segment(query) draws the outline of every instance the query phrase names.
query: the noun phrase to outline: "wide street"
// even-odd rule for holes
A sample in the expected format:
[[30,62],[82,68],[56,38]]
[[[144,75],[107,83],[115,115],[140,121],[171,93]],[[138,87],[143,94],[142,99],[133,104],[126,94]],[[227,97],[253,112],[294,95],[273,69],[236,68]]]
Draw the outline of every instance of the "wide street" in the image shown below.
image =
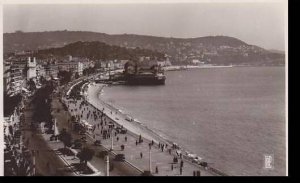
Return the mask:
[[[26,104],[24,113],[25,117],[25,121],[21,128],[22,130],[22,136],[24,144],[30,151],[34,150],[36,151],[35,155],[36,165],[36,175],[51,176],[57,175],[68,176],[73,175],[69,172],[60,171],[62,172],[56,171],[59,169],[63,169],[65,168],[65,164],[60,160],[54,152],[47,144],[42,137],[39,130],[35,130],[31,129],[30,125],[32,120],[32,113],[33,115],[32,106]],[[47,163],[49,163],[49,166],[47,166]]]

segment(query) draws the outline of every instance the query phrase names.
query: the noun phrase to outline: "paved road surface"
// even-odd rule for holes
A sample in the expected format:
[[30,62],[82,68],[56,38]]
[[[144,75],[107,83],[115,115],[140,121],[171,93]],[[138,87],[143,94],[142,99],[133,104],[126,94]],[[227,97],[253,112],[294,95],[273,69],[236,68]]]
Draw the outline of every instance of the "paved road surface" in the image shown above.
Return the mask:
[[[69,172],[57,172],[57,169],[64,168],[65,168],[65,165],[55,154],[47,145],[47,144],[41,136],[38,131],[35,131],[30,128],[30,126],[32,119],[32,115],[33,113],[32,108],[27,105],[26,106],[24,114],[25,116],[25,121],[22,125],[22,135],[24,138],[24,143],[30,151],[33,150],[38,150],[35,157],[36,157],[36,173],[39,175],[48,176],[57,175],[64,176],[68,176],[73,175]],[[26,143],[27,139],[29,143],[27,145]],[[47,166],[47,163],[49,163],[49,166]]]

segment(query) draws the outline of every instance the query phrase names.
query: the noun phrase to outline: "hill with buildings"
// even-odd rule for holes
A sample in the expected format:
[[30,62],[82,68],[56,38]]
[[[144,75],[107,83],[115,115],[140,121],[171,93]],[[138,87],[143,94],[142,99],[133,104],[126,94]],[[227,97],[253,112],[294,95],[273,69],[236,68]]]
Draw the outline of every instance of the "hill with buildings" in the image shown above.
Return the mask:
[[198,61],[206,63],[228,65],[228,64],[265,65],[272,64],[270,65],[284,64],[284,54],[281,52],[276,52],[267,50],[254,45],[250,45],[236,38],[225,36],[209,36],[205,37],[182,39],[184,38],[173,38],[149,36],[129,34],[111,35],[103,33],[76,31],[53,31],[49,32],[28,32],[4,33],[4,53],[15,52],[30,50],[37,50],[61,47],[68,45],[68,44],[80,41],[85,42],[97,41],[102,42],[111,46],[117,46],[129,49],[145,49],[166,54],[170,56],[171,61],[176,64],[187,64],[194,61]]
[[58,48],[54,48],[39,50],[34,53],[35,56],[39,58],[47,57],[51,56],[60,57],[71,55],[75,57],[86,58],[94,60],[116,60],[114,59],[121,60],[138,60],[139,57],[146,56],[160,60],[164,60],[164,54],[156,51],[149,50],[137,48],[126,48],[118,46],[113,46],[100,42],[96,41],[90,42],[85,42],[79,41],[77,42],[68,44],[68,45]]

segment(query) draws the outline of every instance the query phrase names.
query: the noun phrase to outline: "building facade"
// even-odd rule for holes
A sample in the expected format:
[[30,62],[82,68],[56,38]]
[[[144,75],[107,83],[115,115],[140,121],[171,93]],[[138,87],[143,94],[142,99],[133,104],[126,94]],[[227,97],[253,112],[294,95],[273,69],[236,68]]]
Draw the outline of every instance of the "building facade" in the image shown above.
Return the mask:
[[36,67],[36,61],[35,56],[32,60],[29,56],[28,58],[27,67],[28,67],[27,74],[27,80],[33,79],[35,81],[37,76]]
[[9,95],[10,95],[11,89],[11,76],[10,71],[11,73],[10,69],[11,71],[11,62],[5,61],[4,64],[4,69],[3,67],[4,71],[3,78],[4,92],[8,94]]

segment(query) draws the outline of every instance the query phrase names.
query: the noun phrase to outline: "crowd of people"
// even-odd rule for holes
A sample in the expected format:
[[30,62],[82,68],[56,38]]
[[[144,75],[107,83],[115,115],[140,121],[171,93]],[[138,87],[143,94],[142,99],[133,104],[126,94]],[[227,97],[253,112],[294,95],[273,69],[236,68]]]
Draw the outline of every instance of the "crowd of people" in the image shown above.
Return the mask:
[[[109,114],[117,113],[117,111],[113,111],[107,108],[98,109],[90,104],[82,98],[80,99],[63,99],[69,110],[76,120],[78,122],[84,119],[88,121],[92,125],[91,136],[96,140],[107,140],[112,138],[112,135],[118,142],[120,138],[119,135],[121,132],[115,129],[123,129],[123,126],[116,123],[111,119],[107,117],[106,113],[111,113]],[[149,149],[153,146],[163,152],[168,151],[166,152],[174,158],[171,164],[171,170],[173,170],[177,167],[179,167],[180,176],[181,174],[182,176],[184,164],[183,161],[182,154],[177,151],[179,148],[177,144],[168,145],[168,143],[158,142],[157,145],[152,139],[149,143]],[[135,145],[137,146],[143,143],[146,139],[139,135],[135,141]],[[125,145],[121,143],[120,147],[123,152],[125,148]],[[140,152],[140,158],[143,159],[143,152]],[[158,166],[155,167],[155,171],[158,175]],[[124,137],[125,142],[127,142],[127,136]],[[176,167],[174,164],[178,164]],[[180,158],[180,163],[179,161]]]

